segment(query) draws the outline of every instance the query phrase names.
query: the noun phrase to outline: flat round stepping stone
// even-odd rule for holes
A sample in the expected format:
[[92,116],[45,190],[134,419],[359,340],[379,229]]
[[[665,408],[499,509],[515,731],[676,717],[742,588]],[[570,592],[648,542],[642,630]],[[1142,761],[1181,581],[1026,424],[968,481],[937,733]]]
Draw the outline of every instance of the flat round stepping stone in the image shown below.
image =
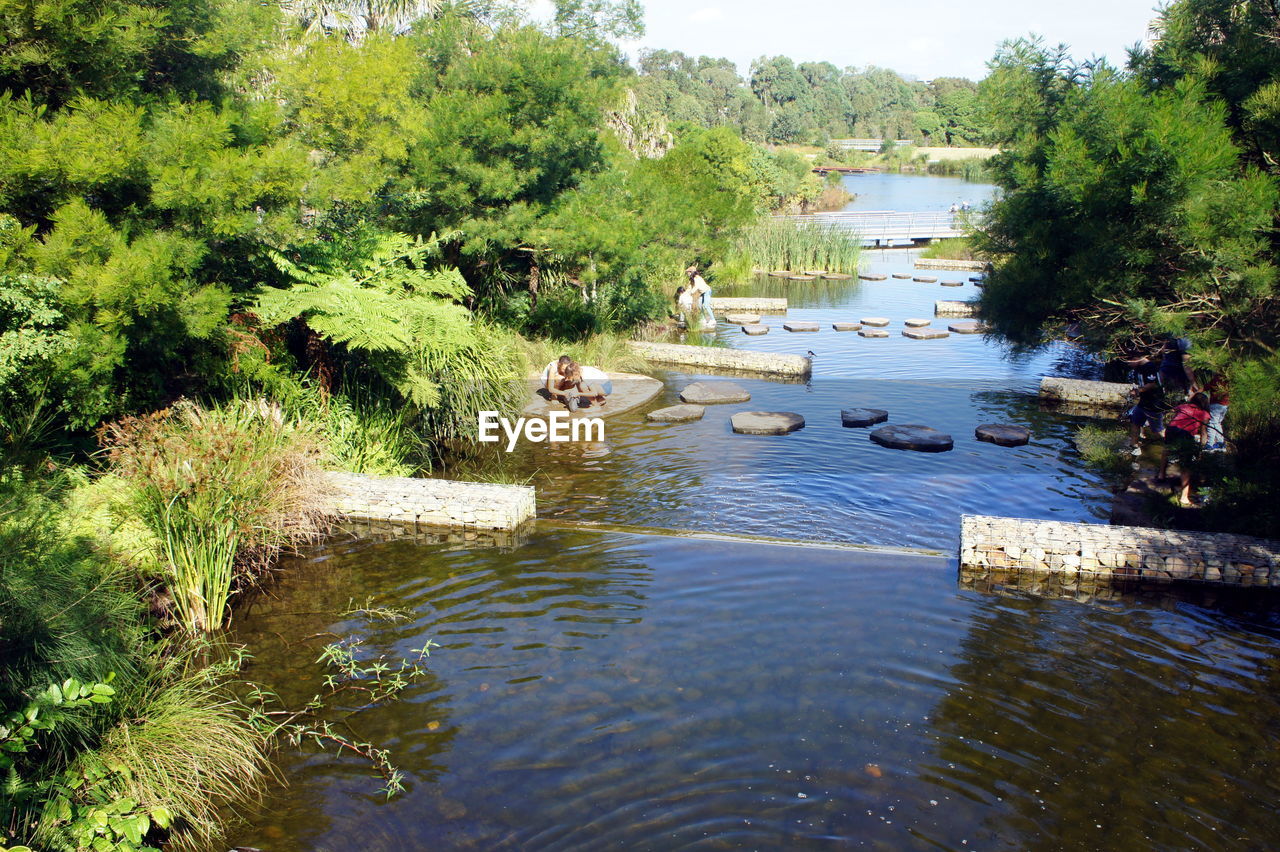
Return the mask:
[[750,400],[750,393],[744,388],[734,383],[726,381],[699,381],[688,386],[679,394],[682,402],[701,405],[739,403]]
[[927,426],[915,424],[883,426],[871,432],[869,437],[873,442],[889,448],[925,452],[943,452],[953,449],[954,443],[951,436]]
[[810,281],[815,280],[816,276],[808,274],[793,274],[786,276],[787,280],[806,281]]
[[848,280],[852,279],[853,275],[842,273],[828,272],[821,275],[822,278],[828,280]]
[[889,334],[887,330],[876,328],[864,328],[859,329],[858,334],[865,338],[888,338]]
[[769,333],[769,326],[757,323],[755,324],[746,324],[741,326],[743,332],[748,335],[755,336],[763,335]]
[[909,273],[892,273],[892,277],[895,279],[909,279],[913,276]]
[[924,328],[909,328],[902,331],[903,336],[913,339],[922,340],[939,339],[949,337],[949,332],[940,329]]
[[918,318],[909,318],[904,321],[904,324],[908,327],[916,328],[929,326],[931,321],[930,319]]
[[869,281],[881,281],[885,280],[889,277],[885,274],[873,273],[859,273],[859,279]]
[[941,286],[952,287],[958,287],[963,286],[963,282],[954,280],[945,280],[941,282]]
[[970,282],[979,282],[983,280],[983,276],[972,276],[968,278]]
[[982,321],[976,320],[963,320],[953,322],[948,325],[948,331],[958,334],[980,334],[986,332],[986,326]]
[[863,427],[885,422],[888,418],[888,410],[870,408],[852,408],[841,410],[842,425],[846,427]]
[[816,277],[824,276],[826,274],[826,270],[803,270],[803,274]]
[[782,323],[784,330],[791,332],[815,332],[819,331],[820,325],[817,321],[804,321],[795,320]]
[[775,270],[767,273],[768,276],[773,277],[787,277],[793,274],[790,270]]
[[1021,426],[1006,424],[985,424],[978,426],[975,430],[975,436],[978,440],[993,443],[1000,446],[1011,447],[1024,445],[1029,442],[1031,435],[1030,430]]
[[888,318],[880,317],[865,317],[860,320],[861,325],[875,327],[884,327],[889,325],[890,321]]
[[861,324],[856,322],[842,321],[832,322],[833,329],[837,331],[856,331],[862,328]]
[[662,408],[648,413],[646,417],[649,421],[658,422],[690,422],[702,419],[705,412],[704,406],[693,404],[682,404]]
[[760,316],[756,315],[739,313],[730,313],[723,316],[726,323],[739,325],[758,324],[760,321]]
[[805,425],[804,418],[800,414],[789,412],[772,412],[753,411],[735,413],[731,418],[732,431],[741,434],[764,435],[780,435],[798,430]]
[[937,277],[931,276],[916,276],[912,279],[916,282],[923,283],[934,283],[938,281]]

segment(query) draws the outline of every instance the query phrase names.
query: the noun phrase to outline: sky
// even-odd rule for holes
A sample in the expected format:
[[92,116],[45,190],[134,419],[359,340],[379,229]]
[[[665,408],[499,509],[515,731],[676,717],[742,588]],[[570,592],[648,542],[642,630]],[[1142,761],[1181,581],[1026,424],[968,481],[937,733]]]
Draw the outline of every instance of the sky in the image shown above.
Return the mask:
[[[875,65],[923,80],[944,76],[957,76],[977,80],[986,75],[986,65],[1001,40],[1036,33],[1053,45],[1064,41],[1078,60],[1104,55],[1115,65],[1124,65],[1126,48],[1146,38],[1149,23],[1155,16],[1156,0],[912,0],[908,2],[872,0],[644,0],[646,33],[639,41],[622,45],[634,61],[641,48],[659,48],[732,59],[746,77],[752,60],[763,55],[785,55],[800,61],[829,61],[838,67]],[[535,7],[550,8],[550,0],[536,0]]]

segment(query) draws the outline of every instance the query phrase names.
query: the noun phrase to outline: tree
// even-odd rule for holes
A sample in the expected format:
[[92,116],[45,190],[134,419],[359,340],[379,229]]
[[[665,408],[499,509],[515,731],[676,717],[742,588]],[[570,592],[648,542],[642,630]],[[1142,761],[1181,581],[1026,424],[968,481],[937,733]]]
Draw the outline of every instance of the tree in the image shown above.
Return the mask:
[[644,35],[643,8],[640,0],[555,0],[555,13],[553,19],[556,34],[564,37],[600,40],[606,37],[627,40],[637,39]]

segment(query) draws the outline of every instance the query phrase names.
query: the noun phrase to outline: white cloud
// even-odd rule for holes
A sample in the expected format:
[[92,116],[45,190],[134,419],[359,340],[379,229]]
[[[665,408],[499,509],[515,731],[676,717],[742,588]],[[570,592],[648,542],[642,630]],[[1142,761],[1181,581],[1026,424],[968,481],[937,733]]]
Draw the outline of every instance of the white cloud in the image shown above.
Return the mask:
[[694,12],[689,16],[688,21],[696,23],[706,23],[718,21],[724,19],[724,14],[722,9],[718,7],[704,7]]

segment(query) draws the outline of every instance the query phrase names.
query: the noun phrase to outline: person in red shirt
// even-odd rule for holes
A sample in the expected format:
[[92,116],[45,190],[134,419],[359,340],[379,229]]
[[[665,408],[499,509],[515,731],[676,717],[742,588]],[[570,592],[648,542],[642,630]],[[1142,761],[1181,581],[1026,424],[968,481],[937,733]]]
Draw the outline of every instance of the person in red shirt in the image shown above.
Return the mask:
[[1167,473],[1168,462],[1171,456],[1178,462],[1180,470],[1180,481],[1179,504],[1185,507],[1192,505],[1191,492],[1193,484],[1192,469],[1198,457],[1210,421],[1209,400],[1207,394],[1202,392],[1194,394],[1189,402],[1179,405],[1174,409],[1173,416],[1165,431],[1165,446],[1162,458],[1160,475],[1163,479]]

